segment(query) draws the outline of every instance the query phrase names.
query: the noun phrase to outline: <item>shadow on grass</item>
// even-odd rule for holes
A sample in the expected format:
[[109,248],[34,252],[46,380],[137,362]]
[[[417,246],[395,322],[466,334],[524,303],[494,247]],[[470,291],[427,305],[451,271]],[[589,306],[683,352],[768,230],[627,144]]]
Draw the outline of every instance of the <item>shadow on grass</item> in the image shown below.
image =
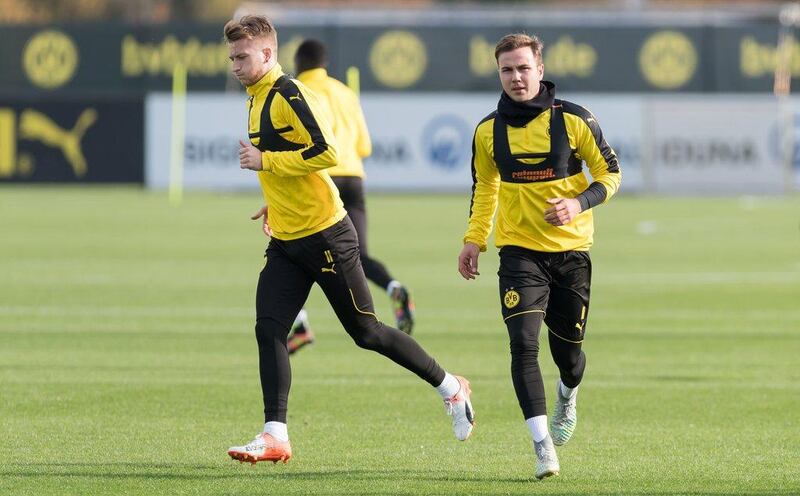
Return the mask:
[[527,483],[534,481],[533,477],[526,478],[520,477],[505,478],[499,477],[475,477],[465,473],[455,472],[444,474],[438,471],[371,469],[315,471],[304,471],[300,470],[282,471],[282,463],[273,469],[269,463],[260,463],[258,467],[233,462],[223,464],[140,463],[134,462],[102,462],[92,463],[84,462],[62,463],[13,463],[6,465],[12,469],[0,471],[0,476],[40,478],[55,477],[81,477],[105,479],[119,479],[130,478],[190,480],[215,479],[240,479],[244,477],[270,477],[280,480],[304,480],[311,481],[337,477],[342,477],[352,481],[399,480],[423,480],[445,482],[482,482]]
[[[443,483],[475,484],[481,486],[475,488],[481,495],[510,494],[507,487],[498,494],[486,489],[485,484],[510,484],[517,487],[510,492],[531,490],[537,484],[549,494],[608,496],[627,494],[658,496],[728,496],[732,494],[743,496],[765,496],[791,493],[784,491],[753,491],[741,492],[719,491],[700,491],[644,489],[633,487],[622,491],[602,492],[571,487],[570,479],[566,478],[549,479],[541,482],[532,477],[477,477],[468,473],[454,472],[443,474],[436,470],[402,470],[372,469],[313,471],[278,471],[268,464],[264,467],[244,467],[243,471],[233,460],[231,465],[221,464],[108,462],[87,463],[13,463],[6,465],[7,469],[0,471],[0,478],[10,477],[36,480],[63,477],[81,477],[100,480],[152,480],[198,481],[257,479],[262,482],[264,478],[290,483],[311,482],[340,478],[350,482],[373,484],[377,481],[395,481],[398,485],[388,492],[372,486],[368,492],[358,492],[365,495],[394,494],[417,494],[398,484],[410,481],[429,481]],[[352,486],[342,489],[341,494],[351,494]],[[429,489],[419,488],[425,494],[429,494]],[[334,491],[326,490],[326,494],[338,494]]]

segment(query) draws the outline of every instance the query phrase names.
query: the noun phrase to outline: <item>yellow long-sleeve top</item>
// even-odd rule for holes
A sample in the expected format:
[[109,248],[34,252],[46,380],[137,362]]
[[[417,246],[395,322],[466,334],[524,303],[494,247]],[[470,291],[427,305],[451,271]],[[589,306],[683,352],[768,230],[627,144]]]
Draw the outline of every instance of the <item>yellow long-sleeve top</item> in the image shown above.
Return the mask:
[[327,171],[330,176],[352,176],[365,177],[362,159],[368,157],[372,152],[372,145],[363,112],[356,94],[348,87],[334,78],[330,77],[324,68],[315,68],[300,73],[296,78],[315,93],[328,113],[332,128],[338,144],[339,164]]
[[262,152],[262,170],[258,174],[265,201],[269,208],[268,221],[275,238],[283,240],[297,239],[319,232],[344,218],[346,214],[336,188],[325,169],[335,166],[338,162],[336,141],[326,115],[314,94],[301,83],[286,76],[277,63],[265,76],[246,90],[250,96],[248,125],[251,143]]
[[[616,154],[607,143],[594,116],[586,109],[570,102],[555,99],[555,86],[549,82],[542,82],[539,94],[532,102],[515,103],[504,93],[497,110],[480,122],[474,135],[472,164],[473,190],[469,221],[464,241],[476,244],[484,251],[493,226],[494,213],[498,209],[495,239],[497,247],[511,245],[544,252],[587,251],[593,242],[593,219],[591,207],[607,200],[619,189],[621,174]],[[544,212],[550,205],[546,201],[552,198],[579,198],[583,211],[566,226],[552,226],[544,220]],[[585,163],[594,179],[591,186],[582,171]]]

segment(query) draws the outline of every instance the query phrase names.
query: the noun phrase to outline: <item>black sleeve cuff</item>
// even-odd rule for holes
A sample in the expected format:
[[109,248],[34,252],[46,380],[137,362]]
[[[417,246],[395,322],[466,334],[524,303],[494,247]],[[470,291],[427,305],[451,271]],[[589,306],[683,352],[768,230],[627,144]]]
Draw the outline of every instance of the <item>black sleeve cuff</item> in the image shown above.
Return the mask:
[[579,194],[576,198],[580,203],[583,212],[604,202],[607,196],[607,191],[604,185],[593,181],[585,191]]

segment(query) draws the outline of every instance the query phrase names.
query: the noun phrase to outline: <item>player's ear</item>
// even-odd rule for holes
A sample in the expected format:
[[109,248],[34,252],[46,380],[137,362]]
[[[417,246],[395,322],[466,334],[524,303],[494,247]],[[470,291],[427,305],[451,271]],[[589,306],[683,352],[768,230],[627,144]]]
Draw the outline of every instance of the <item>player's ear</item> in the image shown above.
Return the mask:
[[265,63],[269,62],[271,60],[272,54],[273,53],[271,48],[267,46],[266,46],[262,49],[262,53],[264,54],[264,59]]
[[544,69],[544,65],[543,63],[539,63],[537,67],[539,79],[540,79],[543,77]]

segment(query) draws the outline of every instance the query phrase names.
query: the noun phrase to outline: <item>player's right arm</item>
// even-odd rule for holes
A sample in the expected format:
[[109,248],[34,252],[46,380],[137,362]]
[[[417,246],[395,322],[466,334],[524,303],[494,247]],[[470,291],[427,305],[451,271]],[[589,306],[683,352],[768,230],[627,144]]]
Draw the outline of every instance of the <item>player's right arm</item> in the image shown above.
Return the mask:
[[473,279],[478,273],[478,259],[479,253],[486,250],[489,236],[493,226],[493,220],[496,208],[500,181],[499,171],[489,148],[492,138],[492,119],[482,121],[477,128],[474,136],[472,148],[472,165],[473,186],[468,227],[463,239],[464,246],[459,256],[459,265],[458,270],[465,279]]
[[489,148],[492,141],[492,135],[493,121],[489,119],[481,123],[477,128],[473,140],[471,169],[472,167],[473,184],[468,227],[463,239],[464,243],[472,243],[478,246],[481,252],[485,251],[487,247],[487,242],[493,226],[493,220],[497,204],[500,181],[499,171]]
[[458,258],[458,269],[460,274],[467,280],[473,279],[480,274],[478,271],[478,259],[480,252],[479,247],[475,244],[471,242],[466,242],[463,247]]

